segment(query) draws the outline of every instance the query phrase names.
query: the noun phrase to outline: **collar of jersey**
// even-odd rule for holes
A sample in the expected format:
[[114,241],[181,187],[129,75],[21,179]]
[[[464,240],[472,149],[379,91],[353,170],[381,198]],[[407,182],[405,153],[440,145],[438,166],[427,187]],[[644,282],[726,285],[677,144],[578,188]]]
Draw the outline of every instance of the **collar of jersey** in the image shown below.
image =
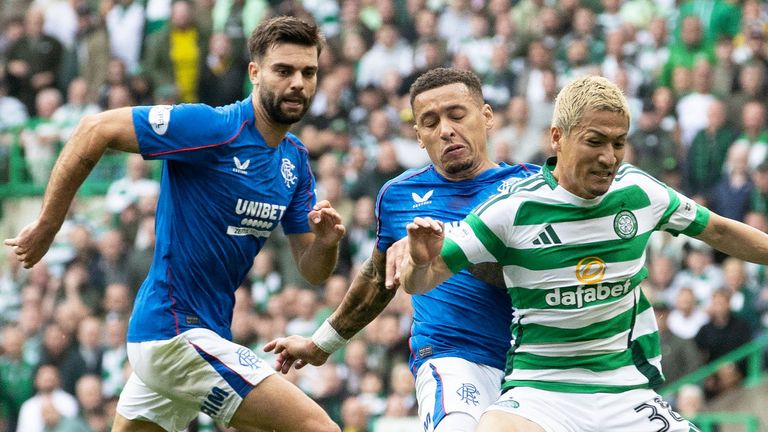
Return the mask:
[[544,165],[541,170],[541,171],[548,186],[553,190],[557,188],[558,184],[557,180],[554,177],[552,173],[556,165],[557,161],[557,157],[551,157],[546,160]]

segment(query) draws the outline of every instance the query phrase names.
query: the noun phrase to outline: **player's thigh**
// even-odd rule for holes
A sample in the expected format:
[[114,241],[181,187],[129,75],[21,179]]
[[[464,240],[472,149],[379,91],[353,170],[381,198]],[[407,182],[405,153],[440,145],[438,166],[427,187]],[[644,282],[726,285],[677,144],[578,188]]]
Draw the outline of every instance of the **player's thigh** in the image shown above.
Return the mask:
[[434,431],[441,423],[446,416],[453,413],[466,413],[477,422],[486,408],[497,399],[500,393],[500,384],[504,374],[501,370],[470,362],[463,359],[452,357],[446,357],[429,360],[421,365],[418,370],[415,383],[419,412],[419,416],[425,432]]
[[543,428],[530,420],[520,416],[503,411],[496,410],[488,411],[483,414],[476,430],[478,432],[546,432]]
[[198,413],[199,406],[193,404],[176,402],[161,395],[147,386],[136,374],[132,373],[120,395],[117,406],[117,414],[112,431],[120,432],[141,431],[145,430],[156,431],[166,430],[170,431],[183,430]]
[[230,425],[234,427],[241,432],[272,430],[290,432],[337,432],[341,429],[333,422],[321,407],[290,382],[278,375],[270,375],[258,384],[244,399],[232,418]]
[[447,414],[438,425],[434,428],[434,432],[475,432],[478,422],[475,418],[468,414],[463,412],[452,412],[454,413]]
[[165,429],[156,424],[147,421],[137,420],[130,420],[117,413],[115,417],[113,425],[111,429],[112,432],[165,432]]
[[602,416],[601,428],[605,430],[630,430],[640,432],[686,432],[697,429],[688,421],[673,410],[669,404],[655,392],[651,390],[633,390],[616,395],[604,395],[600,403]]
[[[138,379],[134,381],[145,386],[164,400],[169,401],[170,405],[163,404],[141,392],[136,392],[142,397],[134,397],[127,401],[139,406],[146,401],[152,403],[151,409],[132,412],[149,412],[150,420],[170,430],[169,426],[182,429],[201,411],[217,421],[227,426],[244,399],[261,381],[276,373],[267,363],[257,357],[252,350],[222,338],[210,330],[200,328],[189,330],[167,341],[157,341],[128,344],[129,358]],[[125,414],[126,410],[120,412],[128,419],[135,418]]]

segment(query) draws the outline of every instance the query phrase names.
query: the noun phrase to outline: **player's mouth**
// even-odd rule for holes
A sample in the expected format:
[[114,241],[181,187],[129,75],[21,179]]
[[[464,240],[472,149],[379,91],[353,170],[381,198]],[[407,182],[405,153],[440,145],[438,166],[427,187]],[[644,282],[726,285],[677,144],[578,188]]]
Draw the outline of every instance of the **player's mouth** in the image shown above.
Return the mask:
[[286,98],[282,100],[282,104],[288,108],[291,109],[300,109],[304,107],[305,102],[303,98]]
[[446,147],[443,152],[443,156],[454,157],[458,157],[462,155],[466,150],[466,146],[459,144],[451,144]]

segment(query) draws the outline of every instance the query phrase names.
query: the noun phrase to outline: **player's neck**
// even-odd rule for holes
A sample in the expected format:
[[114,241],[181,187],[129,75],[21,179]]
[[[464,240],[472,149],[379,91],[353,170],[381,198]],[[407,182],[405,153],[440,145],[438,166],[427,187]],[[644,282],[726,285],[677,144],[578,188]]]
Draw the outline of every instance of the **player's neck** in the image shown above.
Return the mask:
[[275,122],[265,111],[261,105],[254,102],[253,105],[255,122],[255,126],[262,136],[269,147],[277,147],[283,139],[291,126]]
[[438,171],[442,176],[451,181],[460,181],[472,179],[476,177],[486,171],[492,168],[498,167],[498,164],[490,160],[486,160],[470,168],[457,173],[448,173],[443,170],[438,168]]

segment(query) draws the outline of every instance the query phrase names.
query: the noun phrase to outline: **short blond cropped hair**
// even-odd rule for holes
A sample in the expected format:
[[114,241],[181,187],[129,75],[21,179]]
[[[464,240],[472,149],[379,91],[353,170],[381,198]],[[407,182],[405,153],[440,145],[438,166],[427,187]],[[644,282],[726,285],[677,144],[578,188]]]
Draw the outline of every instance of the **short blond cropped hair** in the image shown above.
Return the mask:
[[576,79],[567,84],[558,94],[555,102],[552,126],[563,130],[563,135],[567,136],[570,132],[581,120],[585,111],[589,110],[610,111],[624,114],[629,122],[630,113],[628,103],[621,90],[613,83],[604,77],[596,76],[585,76]]

